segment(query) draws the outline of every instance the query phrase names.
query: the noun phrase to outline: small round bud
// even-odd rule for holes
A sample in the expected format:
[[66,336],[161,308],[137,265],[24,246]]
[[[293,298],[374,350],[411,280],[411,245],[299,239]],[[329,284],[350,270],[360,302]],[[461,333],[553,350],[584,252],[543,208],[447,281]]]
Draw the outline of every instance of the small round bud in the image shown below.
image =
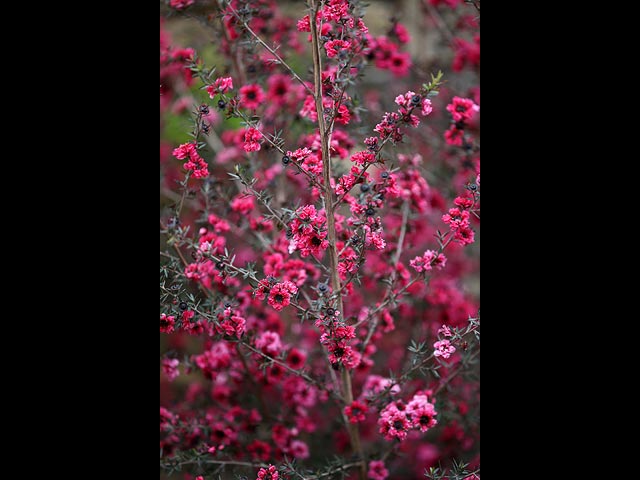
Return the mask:
[[317,287],[319,291],[324,293],[324,292],[328,291],[328,287],[327,284],[321,283]]
[[179,305],[179,309],[183,311],[187,309],[188,306],[186,302],[182,301]]
[[371,216],[375,215],[375,209],[371,207],[370,207],[366,209],[365,213],[367,216]]
[[285,154],[282,158],[282,162],[284,165],[288,165],[291,161],[290,157],[286,155]]
[[199,108],[199,112],[204,115],[208,115],[209,113],[209,109],[208,105],[204,104],[201,104]]
[[420,95],[414,95],[411,99],[411,103],[414,105],[418,105],[422,99]]
[[336,310],[330,307],[326,310],[326,314],[329,316],[333,316],[335,314]]
[[223,109],[226,107],[226,104],[224,100],[220,99],[219,101],[218,99],[218,108],[222,110]]
[[230,308],[231,306],[232,305],[228,302],[227,301],[224,305],[225,308]]
[[225,267],[224,263],[221,261],[219,262],[217,262],[215,266],[216,266],[216,269],[221,270],[223,270]]
[[360,188],[361,192],[365,193],[369,191],[370,189],[370,185],[366,183],[364,183],[360,185]]
[[389,173],[387,172],[382,172],[381,174],[381,178],[384,179],[390,178],[389,177]]
[[477,185],[474,183],[473,183],[468,186],[468,189],[473,192],[477,191]]

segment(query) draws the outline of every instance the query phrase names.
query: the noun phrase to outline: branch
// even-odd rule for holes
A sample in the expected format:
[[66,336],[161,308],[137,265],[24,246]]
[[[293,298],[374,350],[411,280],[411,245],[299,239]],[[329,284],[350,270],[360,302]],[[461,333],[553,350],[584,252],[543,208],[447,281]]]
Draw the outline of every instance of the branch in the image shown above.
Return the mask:
[[[328,132],[324,113],[322,87],[322,72],[321,49],[318,32],[317,15],[322,3],[320,0],[313,0],[310,21],[312,40],[314,83],[315,91],[314,95],[320,135],[322,152],[324,189],[323,193],[327,222],[327,234],[329,245],[329,253],[332,287],[334,291],[341,292],[341,287],[339,274],[337,269],[339,260],[336,243],[335,219],[334,215],[333,192],[331,186],[331,173],[330,132]],[[364,454],[360,439],[358,425],[348,423],[347,428],[349,432],[353,450],[357,453],[361,460],[359,474],[361,480],[366,480],[367,473]],[[343,365],[341,369],[343,392],[345,403],[349,404],[353,402],[352,384],[350,373]],[[337,299],[339,312],[344,312],[341,294]]]
[[245,20],[241,18],[237,11],[229,4],[228,7],[237,19],[241,22],[243,26],[265,49],[275,57],[280,64],[284,66],[297,81],[302,84],[306,91],[311,95],[313,95],[313,91],[309,87],[293,69],[277,54],[277,52],[270,47],[263,41],[261,37],[254,32]]

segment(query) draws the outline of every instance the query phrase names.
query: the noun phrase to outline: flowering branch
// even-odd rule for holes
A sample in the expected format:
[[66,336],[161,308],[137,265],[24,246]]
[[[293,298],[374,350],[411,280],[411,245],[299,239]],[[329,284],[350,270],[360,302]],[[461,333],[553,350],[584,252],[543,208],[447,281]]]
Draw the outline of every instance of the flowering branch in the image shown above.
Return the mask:
[[[322,64],[318,30],[316,21],[317,15],[322,3],[320,0],[312,0],[312,5],[310,18],[315,92],[314,96],[321,142],[324,189],[324,203],[327,221],[327,234],[329,245],[329,255],[332,287],[335,292],[341,292],[341,284],[338,269],[339,256],[337,251],[333,195],[331,184],[331,171],[330,134],[327,130],[325,120],[322,90]],[[357,425],[350,423],[346,423],[350,435],[352,447],[359,456],[362,463],[359,472],[360,480],[366,480],[366,464]],[[352,383],[349,370],[342,364],[341,371],[345,404],[350,405],[353,401]],[[341,293],[337,297],[338,311],[343,312],[344,310]]]

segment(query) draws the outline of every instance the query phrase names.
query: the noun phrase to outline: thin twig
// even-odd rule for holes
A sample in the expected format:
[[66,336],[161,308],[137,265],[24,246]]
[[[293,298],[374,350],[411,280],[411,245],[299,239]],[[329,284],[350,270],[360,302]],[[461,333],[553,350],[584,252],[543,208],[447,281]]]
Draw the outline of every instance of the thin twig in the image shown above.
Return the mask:
[[[402,220],[401,229],[396,250],[391,263],[393,270],[385,297],[388,297],[391,293],[394,287],[397,277],[397,264],[398,264],[403,250],[403,246],[407,228],[409,212],[409,205],[408,201],[405,201],[402,206]],[[377,327],[379,318],[377,315],[373,317],[372,323],[369,328],[367,335],[361,346],[361,351],[363,352],[371,339]]]
[[279,63],[285,67],[298,82],[302,84],[306,91],[311,95],[314,93],[306,83],[277,53],[277,52],[270,47],[263,41],[261,37],[254,32],[245,20],[243,20],[234,8],[229,4],[228,7],[234,15],[242,24],[245,29],[270,53],[276,58]]

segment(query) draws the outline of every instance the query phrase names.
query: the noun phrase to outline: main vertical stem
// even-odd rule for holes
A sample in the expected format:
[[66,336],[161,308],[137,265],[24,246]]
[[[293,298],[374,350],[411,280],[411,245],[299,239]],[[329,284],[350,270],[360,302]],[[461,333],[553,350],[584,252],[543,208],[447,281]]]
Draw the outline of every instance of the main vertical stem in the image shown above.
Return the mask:
[[[337,268],[339,259],[336,243],[336,237],[333,193],[330,181],[331,177],[330,132],[328,132],[324,112],[322,89],[322,73],[321,49],[316,21],[317,14],[321,4],[321,0],[312,0],[312,11],[310,15],[314,71],[314,96],[317,112],[322,154],[324,190],[323,194],[327,224],[327,234],[329,245],[328,249],[330,264],[331,280],[333,292],[338,292],[337,299],[337,310],[344,313],[341,291],[341,283]],[[359,455],[361,463],[360,474],[360,480],[366,480],[367,469],[357,424],[347,423],[353,450]],[[353,403],[353,397],[351,377],[349,371],[342,365],[341,370],[343,389],[343,394],[346,404]]]

